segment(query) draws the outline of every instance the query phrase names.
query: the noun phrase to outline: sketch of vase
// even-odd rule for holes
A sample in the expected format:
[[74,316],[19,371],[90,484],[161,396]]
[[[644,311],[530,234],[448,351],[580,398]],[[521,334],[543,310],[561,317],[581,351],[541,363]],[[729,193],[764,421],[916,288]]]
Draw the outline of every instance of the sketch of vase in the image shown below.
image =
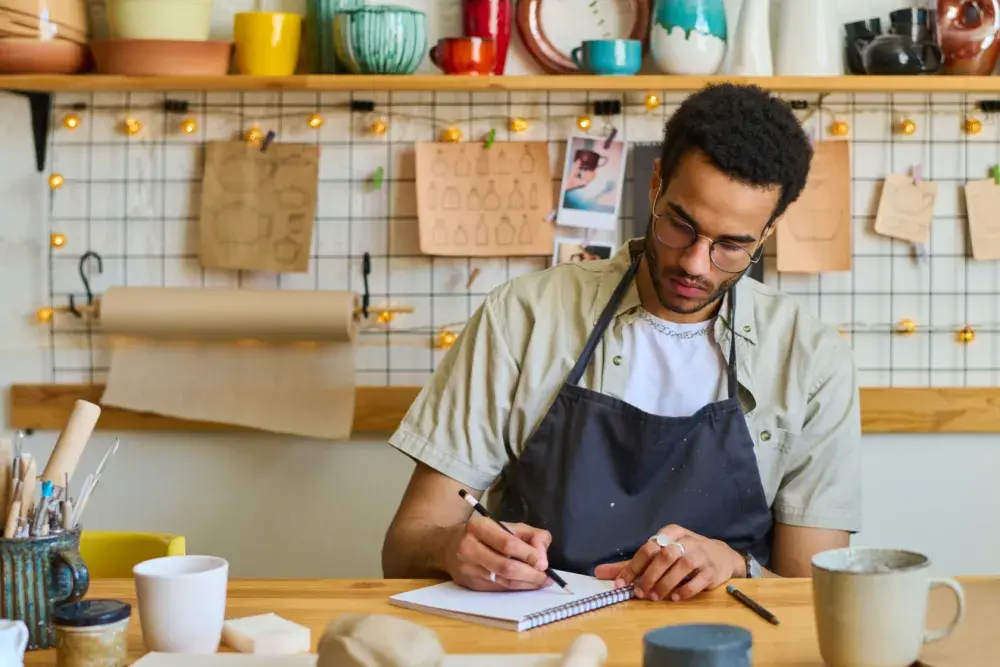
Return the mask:
[[497,174],[506,175],[511,173],[511,169],[508,157],[503,149],[500,149],[498,157]]
[[524,148],[524,152],[520,159],[519,165],[520,171],[524,174],[530,174],[534,172],[535,168],[535,159],[531,152],[529,144],[525,144]]
[[437,177],[441,178],[447,175],[447,162],[443,155],[442,150],[438,149],[435,159],[432,164],[432,173]]
[[537,184],[533,183],[530,188],[528,200],[528,207],[533,210],[538,209],[538,189]]
[[436,210],[437,206],[438,192],[435,184],[432,182],[427,191],[427,206],[428,210]]
[[484,176],[489,175],[490,171],[489,166],[489,151],[485,149],[481,151],[476,163],[476,172],[478,176]]
[[446,210],[457,210],[461,208],[461,198],[457,189],[453,186],[449,186],[445,191],[443,197],[442,208]]
[[483,206],[485,210],[489,210],[494,211],[499,209],[501,204],[500,199],[494,187],[494,181],[489,181],[489,189],[484,198]]
[[524,197],[519,188],[519,181],[515,178],[511,193],[509,196],[508,209],[513,210],[519,210],[524,208]]
[[453,245],[459,247],[463,247],[468,245],[469,239],[463,225],[458,225],[453,238]]
[[523,246],[530,246],[533,242],[533,235],[529,220],[527,215],[523,215],[518,237],[519,244]]
[[455,164],[455,177],[466,177],[470,175],[471,167],[469,162],[463,154]]
[[513,245],[516,234],[516,231],[507,215],[503,215],[496,229],[496,240],[498,245],[505,246]]
[[481,200],[476,187],[472,187],[467,198],[466,210],[471,211],[476,211],[480,210],[481,204]]
[[433,243],[436,245],[448,245],[448,229],[445,220],[437,217],[433,231]]

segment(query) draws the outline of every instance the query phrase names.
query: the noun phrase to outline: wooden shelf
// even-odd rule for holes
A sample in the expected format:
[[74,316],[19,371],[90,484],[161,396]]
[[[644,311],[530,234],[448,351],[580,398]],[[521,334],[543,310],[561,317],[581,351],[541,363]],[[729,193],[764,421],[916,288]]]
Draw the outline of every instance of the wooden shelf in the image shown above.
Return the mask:
[[574,91],[607,92],[694,91],[709,83],[727,81],[754,83],[777,92],[829,93],[850,92],[882,93],[905,92],[1000,93],[1000,76],[860,76],[818,77],[751,77],[642,75],[626,77],[583,75],[517,75],[482,77],[431,75],[301,75],[285,77],[220,76],[134,77],[95,75],[13,75],[0,77],[0,89],[32,92],[117,92],[248,91],[428,91],[441,92]]
[[[1000,433],[1000,388],[861,388],[862,429],[866,433]],[[104,389],[103,385],[11,385],[10,390],[10,428],[17,429],[62,430],[77,399],[98,403]],[[354,433],[391,432],[396,428],[419,391],[420,387],[357,387]],[[224,424],[180,420],[147,413],[139,413],[105,407],[96,428],[107,431],[223,431],[248,430]]]

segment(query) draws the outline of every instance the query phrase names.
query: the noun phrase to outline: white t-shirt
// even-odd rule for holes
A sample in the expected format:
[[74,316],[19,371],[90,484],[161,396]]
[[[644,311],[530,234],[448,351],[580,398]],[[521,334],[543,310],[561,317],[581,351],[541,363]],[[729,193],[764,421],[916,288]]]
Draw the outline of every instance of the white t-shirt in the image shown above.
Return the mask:
[[719,400],[726,375],[726,361],[712,333],[714,320],[692,324],[679,324],[659,319],[642,310],[632,323],[624,328],[623,355],[630,370],[624,397],[626,402],[650,414],[671,417],[690,416],[706,405]]

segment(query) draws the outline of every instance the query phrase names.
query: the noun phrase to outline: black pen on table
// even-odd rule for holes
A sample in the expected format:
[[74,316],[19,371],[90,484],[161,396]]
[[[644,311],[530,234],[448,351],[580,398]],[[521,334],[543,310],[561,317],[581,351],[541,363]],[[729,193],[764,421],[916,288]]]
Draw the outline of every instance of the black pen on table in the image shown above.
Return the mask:
[[781,624],[776,616],[748,596],[732,585],[727,585],[726,591],[734,597],[744,605],[769,622],[775,625]]
[[[476,500],[473,496],[463,489],[459,489],[459,494],[477,513],[499,525],[503,530],[509,534],[514,535],[505,525],[492,516],[484,506]],[[550,567],[545,570],[545,573],[551,580],[568,593],[572,593],[565,581]]]

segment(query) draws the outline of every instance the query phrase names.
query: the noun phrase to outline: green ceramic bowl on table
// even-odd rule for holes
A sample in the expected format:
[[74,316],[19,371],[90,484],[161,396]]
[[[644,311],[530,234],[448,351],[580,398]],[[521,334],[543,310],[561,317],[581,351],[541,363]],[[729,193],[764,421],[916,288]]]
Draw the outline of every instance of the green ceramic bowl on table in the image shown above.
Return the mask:
[[427,50],[426,17],[423,12],[404,7],[389,5],[380,5],[339,12],[333,17],[334,44],[337,58],[346,69],[355,74],[411,74],[418,68]]

